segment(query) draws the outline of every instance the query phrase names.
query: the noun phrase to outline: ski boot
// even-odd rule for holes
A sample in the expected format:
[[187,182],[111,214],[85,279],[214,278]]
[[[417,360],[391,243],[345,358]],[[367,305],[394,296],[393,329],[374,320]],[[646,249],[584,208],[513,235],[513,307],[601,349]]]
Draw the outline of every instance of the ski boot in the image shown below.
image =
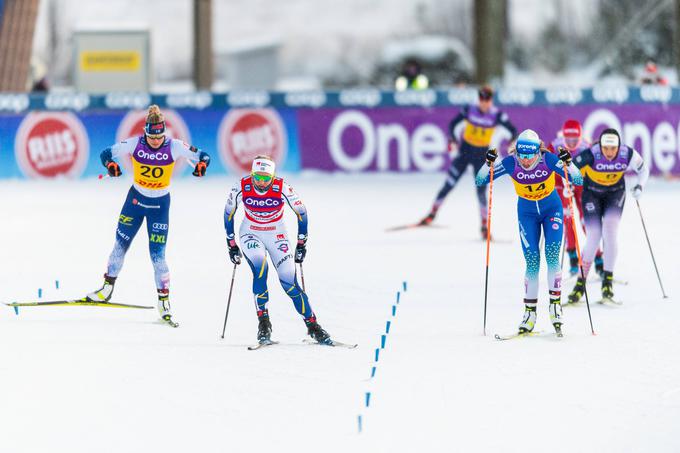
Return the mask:
[[575,304],[579,302],[583,296],[585,291],[585,281],[581,276],[577,280],[575,285],[568,297],[568,304]]
[[574,276],[574,275],[578,274],[579,270],[578,256],[576,251],[577,250],[573,249],[571,250],[567,250],[567,251],[569,258],[569,270],[570,276]]
[[329,334],[318,324],[315,317],[311,317],[304,320],[308,330],[308,334],[316,341],[320,344],[325,345],[331,345],[333,344]]
[[561,329],[563,323],[562,318],[562,308],[561,304],[560,299],[551,299],[549,306],[549,313],[551,322],[553,326],[558,337],[562,337],[563,335]]
[[436,211],[433,210],[425,217],[418,223],[418,226],[429,226],[433,221],[436,215]]
[[269,318],[268,311],[265,310],[258,312],[258,322],[259,320],[257,337],[259,344],[272,344],[271,338],[272,326]]
[[596,272],[604,281],[604,275],[603,277],[604,272],[603,265],[603,260],[602,255],[596,255],[594,262]]
[[107,302],[111,299],[114,288],[115,282],[117,277],[111,277],[105,274],[104,277],[104,282],[103,287],[99,289],[86,295],[87,301],[94,302]]
[[170,311],[171,309],[169,299],[169,289],[158,289],[158,303],[157,307],[162,320],[171,326],[176,328],[180,325],[172,320],[172,315]]
[[608,271],[603,271],[601,291],[602,293],[602,297],[603,301],[613,301],[614,294],[613,291],[613,273]]
[[532,332],[535,326],[537,315],[537,302],[526,302],[527,299],[525,299],[525,310],[522,322],[519,326],[519,334],[526,334]]

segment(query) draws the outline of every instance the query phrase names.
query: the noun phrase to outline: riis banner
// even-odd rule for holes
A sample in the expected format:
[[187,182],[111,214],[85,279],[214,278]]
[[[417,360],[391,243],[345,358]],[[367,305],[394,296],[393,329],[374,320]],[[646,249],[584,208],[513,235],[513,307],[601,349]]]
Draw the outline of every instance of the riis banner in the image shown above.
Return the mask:
[[[330,171],[364,172],[371,171],[414,172],[445,170],[449,162],[447,155],[448,124],[460,109],[453,107],[421,108],[404,108],[344,109],[300,109],[298,113],[302,168]],[[672,104],[657,105],[626,104],[593,104],[568,106],[510,106],[502,108],[519,130],[530,128],[536,130],[544,141],[549,142],[554,138],[566,119],[573,118],[582,122],[585,135],[596,139],[604,128],[612,127],[622,132],[623,142],[636,148],[651,165],[652,173],[680,175],[680,105]],[[492,146],[498,146],[502,153],[509,136],[504,130],[499,130],[493,135]]]
[[[98,110],[81,112],[57,111],[37,111],[22,115],[0,115],[0,177],[57,178],[71,178],[95,176],[103,172],[99,157],[101,151],[119,141],[143,134],[146,110],[115,111]],[[239,175],[247,172],[254,157],[261,154],[271,155],[284,171],[298,171],[300,167],[297,141],[296,112],[291,109],[254,108],[224,110],[164,109],[169,137],[182,140],[206,151],[212,155],[210,174],[230,173]],[[180,170],[177,174],[188,174]]]

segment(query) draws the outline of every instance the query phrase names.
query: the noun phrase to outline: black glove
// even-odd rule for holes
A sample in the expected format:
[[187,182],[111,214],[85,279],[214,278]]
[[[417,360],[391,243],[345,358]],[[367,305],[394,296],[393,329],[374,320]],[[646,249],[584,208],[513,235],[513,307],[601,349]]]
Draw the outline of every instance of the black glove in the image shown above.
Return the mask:
[[240,249],[236,243],[234,239],[228,241],[229,251],[229,255],[231,262],[237,265],[241,264],[241,257],[242,255]]
[[196,177],[201,177],[205,176],[207,168],[210,163],[210,156],[206,153],[200,150],[199,157],[199,162],[195,166],[192,175]]
[[558,149],[559,153],[558,154],[558,158],[563,161],[565,165],[569,165],[571,163],[572,157],[569,151],[563,147],[559,147]]
[[497,158],[498,156],[497,150],[494,147],[493,149],[489,149],[486,153],[486,162],[489,167],[491,167]]
[[107,161],[105,164],[106,167],[109,175],[112,177],[118,177],[122,175],[122,172],[120,167],[118,163],[114,161]]
[[306,255],[306,237],[303,239],[298,239],[298,241],[295,252],[295,263],[301,263],[303,262]]

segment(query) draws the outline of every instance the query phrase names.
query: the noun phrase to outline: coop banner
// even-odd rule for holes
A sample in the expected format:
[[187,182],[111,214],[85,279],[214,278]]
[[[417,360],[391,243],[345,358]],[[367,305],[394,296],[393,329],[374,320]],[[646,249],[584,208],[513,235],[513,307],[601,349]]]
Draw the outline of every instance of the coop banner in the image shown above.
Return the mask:
[[[55,178],[73,178],[97,176],[104,171],[99,158],[100,152],[114,143],[143,134],[146,110],[130,110],[36,111],[25,114],[0,116],[0,177]],[[283,171],[299,171],[299,160],[295,111],[291,109],[245,108],[241,109],[163,109],[168,136],[181,140],[208,152],[212,156],[209,174],[243,174],[249,171],[250,163],[255,156],[265,154],[273,157]],[[179,176],[190,174],[186,163],[178,163],[175,174]],[[122,164],[129,170],[129,161]]]
[[[460,107],[343,109],[300,109],[297,114],[302,168],[329,171],[358,172],[433,172],[445,170],[449,163],[447,148],[449,122],[459,112]],[[621,131],[624,142],[638,150],[651,166],[653,174],[665,174],[680,175],[680,104],[593,104],[589,105],[531,106],[512,106],[502,107],[519,130],[530,128],[535,130],[546,143],[553,139],[566,119],[573,118],[582,122],[585,136],[596,139],[604,128],[611,127]],[[492,137],[491,146],[497,146],[503,154],[510,137],[506,131],[499,129]]]

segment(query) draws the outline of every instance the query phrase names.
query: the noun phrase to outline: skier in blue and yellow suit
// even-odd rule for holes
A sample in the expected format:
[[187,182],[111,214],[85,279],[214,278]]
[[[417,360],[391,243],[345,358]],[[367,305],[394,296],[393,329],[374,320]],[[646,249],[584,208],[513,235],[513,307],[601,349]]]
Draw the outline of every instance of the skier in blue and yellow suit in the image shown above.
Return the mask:
[[567,150],[560,148],[559,157],[544,150],[537,134],[532,130],[524,130],[518,137],[514,154],[509,156],[494,164],[497,154],[495,149],[487,151],[487,164],[480,169],[476,177],[477,186],[488,184],[490,180],[490,166],[494,165],[494,178],[509,174],[513,180],[516,192],[519,197],[517,205],[520,237],[526,264],[525,283],[524,316],[519,328],[520,333],[531,332],[535,326],[538,291],[538,277],[540,265],[540,251],[539,244],[542,229],[544,236],[550,299],[549,311],[551,320],[556,330],[560,333],[562,324],[561,293],[561,275],[560,252],[562,247],[563,225],[563,210],[561,201],[555,187],[555,177],[564,177],[564,166],[567,166],[570,181],[576,185],[582,185],[583,179],[579,170],[571,162],[571,155]]

